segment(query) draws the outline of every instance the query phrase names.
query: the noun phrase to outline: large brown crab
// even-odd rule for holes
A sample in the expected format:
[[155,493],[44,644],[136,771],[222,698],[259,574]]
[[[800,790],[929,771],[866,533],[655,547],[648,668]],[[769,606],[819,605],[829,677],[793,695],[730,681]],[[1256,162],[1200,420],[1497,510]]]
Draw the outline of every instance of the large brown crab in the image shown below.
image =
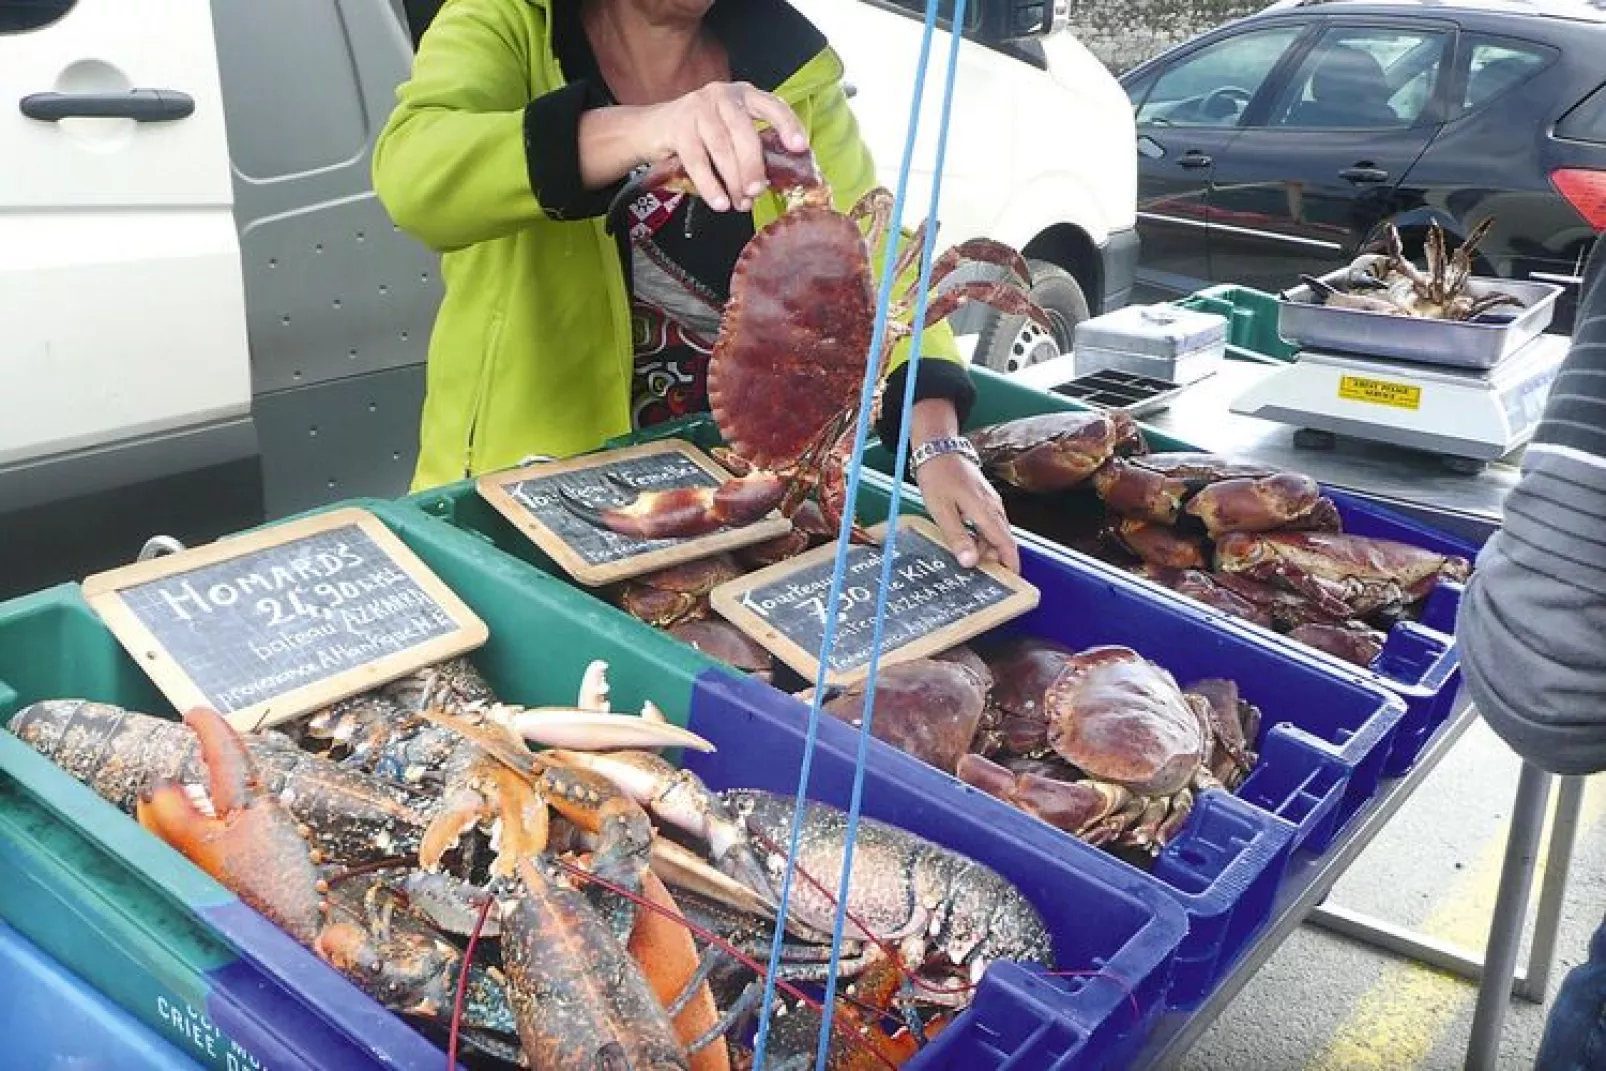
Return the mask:
[[[1192,808],[1194,791],[1208,787],[1236,788],[1257,759],[1249,747],[1259,726],[1259,710],[1239,699],[1235,685],[1225,681],[1203,681],[1183,691],[1170,672],[1122,645],[1096,646],[1074,654],[1053,642],[1015,641],[993,665],[999,703],[1012,705],[1001,718],[998,761],[973,751],[959,760],[957,777],[1093,844],[1115,843],[1156,853],[1175,836]],[[1030,766],[1010,762],[1009,752],[1028,758]],[[1005,683],[1018,678],[1019,688]]]
[[1122,410],[1106,411],[1065,411],[1040,414],[989,425],[967,433],[989,477],[1032,495],[1068,490],[1082,484],[1116,457],[1146,454],[1147,443],[1133,418]]
[[1442,554],[1400,542],[1345,533],[1282,531],[1260,533],[1232,532],[1216,540],[1217,571],[1281,586],[1308,597],[1323,611],[1341,620],[1370,618],[1375,615],[1397,613],[1428,594],[1441,579],[1463,583],[1470,575],[1471,563],[1463,557]]
[[[841,521],[845,496],[845,474],[868,360],[878,362],[877,382],[883,381],[892,347],[913,330],[905,321],[914,303],[908,289],[893,297],[880,353],[871,354],[880,274],[877,251],[890,230],[893,196],[885,188],[870,189],[846,214],[838,210],[810,152],[787,151],[772,130],[761,133],[768,179],[786,201],[787,210],[758,231],[739,256],[707,375],[711,414],[729,449],[722,455],[736,475],[719,486],[642,493],[623,506],[598,510],[571,499],[568,507],[594,523],[636,538],[678,538],[751,523],[777,508],[788,517],[813,495],[833,530]],[[1029,300],[1030,273],[1018,251],[993,240],[977,238],[946,251],[933,264],[929,281],[934,286],[967,260],[986,261],[1008,269],[1009,278],[998,282],[972,281],[952,285],[930,300],[921,329],[934,325],[971,300],[1048,325],[1047,315]],[[696,193],[679,161],[668,160],[629,184],[620,199],[649,188]],[[927,223],[922,223],[899,256],[894,271],[903,279],[922,251]]]

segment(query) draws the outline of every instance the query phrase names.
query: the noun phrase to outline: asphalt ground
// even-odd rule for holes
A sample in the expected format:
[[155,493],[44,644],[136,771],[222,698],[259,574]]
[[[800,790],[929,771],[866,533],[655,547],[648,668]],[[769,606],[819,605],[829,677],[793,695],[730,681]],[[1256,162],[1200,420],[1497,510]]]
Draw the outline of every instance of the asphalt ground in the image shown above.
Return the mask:
[[[1477,992],[1475,983],[1306,924],[1290,936],[1184,1059],[1183,1071],[1450,1071],[1464,1067]],[[1481,721],[1475,722],[1338,883],[1327,901],[1452,943],[1481,959],[1495,902],[1520,762]],[[1542,1035],[1545,1016],[1567,971],[1584,957],[1590,937],[1606,913],[1606,776],[1587,782],[1553,967],[1543,1006],[1513,998],[1505,1016],[1499,1061],[1500,1069],[1531,1069]],[[1519,963],[1526,962],[1549,828],[1548,820]]]

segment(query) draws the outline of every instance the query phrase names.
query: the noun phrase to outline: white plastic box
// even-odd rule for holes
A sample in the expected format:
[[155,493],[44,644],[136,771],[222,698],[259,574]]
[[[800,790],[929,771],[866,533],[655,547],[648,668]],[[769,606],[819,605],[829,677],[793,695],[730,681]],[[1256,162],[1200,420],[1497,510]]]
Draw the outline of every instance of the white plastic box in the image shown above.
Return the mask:
[[1114,369],[1183,385],[1193,383],[1215,372],[1226,355],[1227,319],[1221,315],[1164,304],[1127,306],[1076,325],[1073,347],[1077,377],[1106,369]]

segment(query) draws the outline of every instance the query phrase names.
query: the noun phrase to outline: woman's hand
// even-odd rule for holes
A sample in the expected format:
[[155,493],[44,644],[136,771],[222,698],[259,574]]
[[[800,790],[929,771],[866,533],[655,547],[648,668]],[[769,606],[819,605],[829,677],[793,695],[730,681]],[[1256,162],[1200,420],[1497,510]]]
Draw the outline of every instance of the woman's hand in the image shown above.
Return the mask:
[[800,152],[808,148],[807,135],[799,118],[782,99],[745,83],[711,83],[674,101],[652,107],[642,124],[647,141],[645,154],[652,163],[672,155],[678,157],[702,200],[718,212],[733,207],[746,212],[768,185],[761,143],[754,122],[762,119],[775,129],[788,149]]
[[[1001,498],[977,466],[961,454],[943,454],[927,460],[914,474],[927,508],[943,532],[949,549],[962,567],[971,568],[986,560],[997,563],[1014,572],[1019,572],[1019,554]],[[943,399],[929,399],[916,403],[911,414],[911,443],[915,445],[958,434],[958,420],[952,403]]]

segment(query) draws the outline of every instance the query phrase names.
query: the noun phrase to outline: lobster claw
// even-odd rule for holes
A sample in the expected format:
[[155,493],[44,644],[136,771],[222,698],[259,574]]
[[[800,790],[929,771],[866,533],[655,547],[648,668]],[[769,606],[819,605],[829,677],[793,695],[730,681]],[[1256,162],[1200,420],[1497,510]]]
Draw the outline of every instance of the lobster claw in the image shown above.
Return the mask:
[[265,791],[241,739],[232,725],[214,710],[197,707],[184,714],[184,722],[196,735],[208,779],[207,790],[215,816],[204,814],[181,784],[170,780],[157,781],[143,792],[136,805],[137,821],[304,945],[313,943],[321,927],[320,881],[309,849],[297,823],[276,797]]

